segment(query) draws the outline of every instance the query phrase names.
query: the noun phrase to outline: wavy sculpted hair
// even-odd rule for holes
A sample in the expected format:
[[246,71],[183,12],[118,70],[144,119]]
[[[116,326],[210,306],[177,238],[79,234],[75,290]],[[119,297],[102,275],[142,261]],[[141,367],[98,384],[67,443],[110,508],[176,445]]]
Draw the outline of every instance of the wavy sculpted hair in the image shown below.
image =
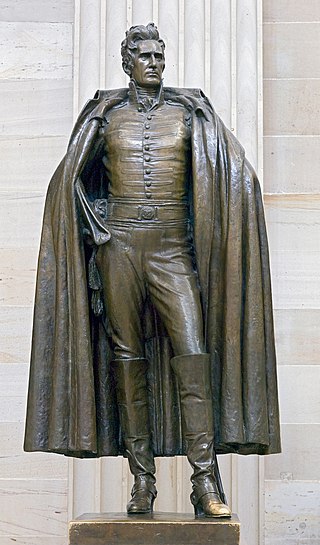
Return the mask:
[[150,23],[146,26],[142,25],[133,26],[128,30],[126,32],[126,38],[122,41],[121,46],[122,66],[125,73],[131,77],[132,70],[134,62],[134,56],[137,49],[137,42],[145,40],[154,40],[158,41],[162,48],[163,54],[164,54],[165,45],[162,39],[160,39],[158,30],[154,23]]

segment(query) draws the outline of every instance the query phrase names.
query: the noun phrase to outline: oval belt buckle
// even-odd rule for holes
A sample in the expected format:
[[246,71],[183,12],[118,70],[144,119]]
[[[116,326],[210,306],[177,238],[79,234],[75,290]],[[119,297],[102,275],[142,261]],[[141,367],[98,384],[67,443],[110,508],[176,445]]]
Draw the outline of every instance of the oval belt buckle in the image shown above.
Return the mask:
[[150,220],[155,219],[156,215],[156,210],[154,206],[142,206],[140,209],[140,218],[143,220]]

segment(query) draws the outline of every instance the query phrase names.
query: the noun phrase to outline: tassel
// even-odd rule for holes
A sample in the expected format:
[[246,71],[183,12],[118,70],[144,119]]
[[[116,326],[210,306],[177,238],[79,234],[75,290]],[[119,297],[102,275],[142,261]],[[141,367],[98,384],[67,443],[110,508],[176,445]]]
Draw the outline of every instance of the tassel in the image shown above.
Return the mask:
[[92,250],[92,254],[89,261],[88,268],[88,273],[89,287],[93,290],[91,298],[91,306],[93,313],[97,316],[101,316],[103,312],[104,308],[102,297],[102,284],[99,272],[96,263],[96,256],[98,248],[95,245]]
[[101,295],[101,290],[96,290],[92,292],[91,301],[91,307],[93,312],[96,317],[100,316],[103,314],[104,306],[103,301]]

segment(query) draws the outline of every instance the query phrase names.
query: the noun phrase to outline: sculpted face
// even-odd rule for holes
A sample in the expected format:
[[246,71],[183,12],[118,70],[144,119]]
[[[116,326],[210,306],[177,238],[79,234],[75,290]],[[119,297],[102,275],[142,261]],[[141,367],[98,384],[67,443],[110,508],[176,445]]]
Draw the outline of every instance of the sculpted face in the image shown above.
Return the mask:
[[160,43],[155,40],[146,40],[138,42],[131,76],[140,87],[154,87],[160,85],[165,64],[164,55]]

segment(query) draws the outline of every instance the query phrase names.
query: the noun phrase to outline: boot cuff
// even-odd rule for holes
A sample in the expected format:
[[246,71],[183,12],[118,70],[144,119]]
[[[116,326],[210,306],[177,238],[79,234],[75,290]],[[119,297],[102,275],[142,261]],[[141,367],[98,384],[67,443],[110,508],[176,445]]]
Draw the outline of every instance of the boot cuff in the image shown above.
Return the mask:
[[175,369],[175,366],[187,364],[192,364],[196,365],[198,363],[202,364],[206,363],[210,361],[210,354],[206,353],[202,353],[198,354],[189,354],[176,356],[171,359],[171,364]]

